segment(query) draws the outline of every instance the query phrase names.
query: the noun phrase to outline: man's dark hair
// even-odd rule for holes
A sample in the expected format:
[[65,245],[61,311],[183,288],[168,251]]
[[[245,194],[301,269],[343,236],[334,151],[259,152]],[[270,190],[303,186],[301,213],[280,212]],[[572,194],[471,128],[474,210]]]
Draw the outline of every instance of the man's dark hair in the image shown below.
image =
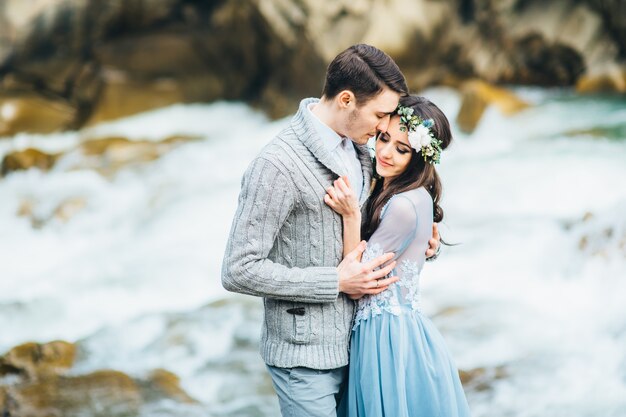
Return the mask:
[[384,52],[372,46],[364,44],[358,44],[350,47],[336,56],[334,60],[328,66],[325,83],[322,94],[325,98],[331,99],[344,90],[349,90],[353,92],[356,98],[357,104],[362,105],[382,91],[385,86],[403,96],[408,94],[408,89],[404,76],[393,59]]

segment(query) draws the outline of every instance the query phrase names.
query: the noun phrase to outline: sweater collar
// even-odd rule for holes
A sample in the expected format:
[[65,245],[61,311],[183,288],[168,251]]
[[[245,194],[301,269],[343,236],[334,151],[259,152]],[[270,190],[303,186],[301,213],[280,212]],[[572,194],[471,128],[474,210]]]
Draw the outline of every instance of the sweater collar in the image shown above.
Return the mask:
[[309,113],[308,106],[314,103],[318,103],[319,99],[313,98],[303,99],[300,103],[299,110],[293,118],[291,125],[301,142],[311,151],[318,161],[328,168],[338,176],[346,175],[345,169],[340,165],[325,145],[322,137],[318,134],[313,121]]
[[[301,101],[298,111],[291,121],[291,126],[299,139],[310,151],[316,158],[321,163],[338,176],[348,175],[344,168],[338,162],[325,145],[322,137],[318,134],[308,108],[311,104],[320,102],[318,98],[306,98]],[[366,145],[358,145],[355,146],[361,166],[364,182],[363,191],[359,199],[360,204],[364,203],[369,195],[369,187],[372,176],[372,162]]]

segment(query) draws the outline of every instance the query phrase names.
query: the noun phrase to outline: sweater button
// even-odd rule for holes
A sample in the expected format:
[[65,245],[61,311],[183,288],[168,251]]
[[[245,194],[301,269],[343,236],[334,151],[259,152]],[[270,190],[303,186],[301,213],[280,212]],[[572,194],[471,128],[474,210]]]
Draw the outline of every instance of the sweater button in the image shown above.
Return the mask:
[[287,313],[301,316],[305,315],[305,311],[304,307],[300,307],[296,308],[293,308],[286,310]]

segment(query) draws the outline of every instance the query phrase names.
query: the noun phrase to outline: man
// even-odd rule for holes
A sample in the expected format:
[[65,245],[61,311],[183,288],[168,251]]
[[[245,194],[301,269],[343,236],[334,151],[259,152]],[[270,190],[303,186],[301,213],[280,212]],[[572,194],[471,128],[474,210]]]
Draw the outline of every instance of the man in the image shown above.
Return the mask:
[[[238,208],[233,223],[222,268],[222,284],[229,291],[263,297],[265,310],[261,342],[261,355],[267,366],[277,392],[283,417],[335,416],[336,400],[345,377],[355,298],[384,291],[397,277],[385,278],[395,266],[391,252],[362,265],[359,261],[365,246],[364,241],[342,261],[342,220],[323,200],[326,190],[338,176],[347,176],[362,204],[368,198],[372,167],[366,143],[378,131],[385,131],[402,95],[408,91],[404,77],[393,60],[383,52],[369,45],[354,45],[338,55],[329,65],[321,100],[304,99],[289,126],[275,137],[253,161],[244,175]],[[439,243],[433,239],[428,254],[433,254]]]

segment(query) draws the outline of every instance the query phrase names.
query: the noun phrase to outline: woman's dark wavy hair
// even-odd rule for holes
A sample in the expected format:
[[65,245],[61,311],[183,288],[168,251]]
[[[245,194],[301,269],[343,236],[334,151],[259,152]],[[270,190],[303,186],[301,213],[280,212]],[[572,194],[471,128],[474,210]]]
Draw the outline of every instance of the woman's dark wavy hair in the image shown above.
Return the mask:
[[[364,221],[362,227],[362,238],[368,240],[379,226],[382,208],[393,195],[424,186],[433,199],[433,220],[437,223],[443,219],[444,215],[443,211],[439,204],[442,192],[442,185],[434,165],[424,161],[422,155],[413,149],[411,155],[411,159],[406,170],[396,178],[383,190],[383,180],[376,175],[377,179],[372,194],[369,199],[365,209]],[[433,119],[434,125],[430,130],[436,138],[442,141],[441,146],[442,150],[447,148],[452,140],[452,136],[449,121],[442,111],[433,103],[426,98],[414,95],[401,97],[400,105],[414,109],[414,113],[424,120]]]
[[385,86],[402,95],[408,95],[408,88],[404,77],[398,66],[389,55],[377,48],[366,44],[357,44],[348,48],[335,57],[328,67],[322,96],[331,99],[344,90],[353,91],[358,105],[363,105],[383,90]]

